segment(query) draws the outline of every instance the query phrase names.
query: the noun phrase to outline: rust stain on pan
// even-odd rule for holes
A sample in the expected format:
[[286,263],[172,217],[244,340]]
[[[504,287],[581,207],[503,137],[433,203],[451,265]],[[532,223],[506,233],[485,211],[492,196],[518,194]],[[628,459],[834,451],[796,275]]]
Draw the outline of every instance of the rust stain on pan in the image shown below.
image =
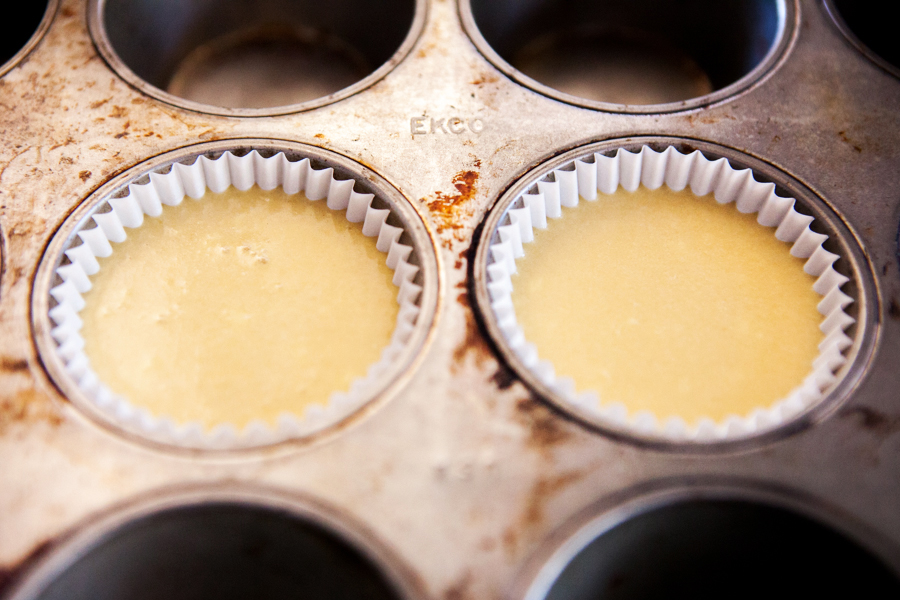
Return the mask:
[[900,304],[895,298],[891,298],[888,308],[888,313],[890,317],[896,320],[900,320]]
[[529,444],[534,448],[540,451],[547,451],[571,438],[571,432],[564,426],[564,421],[541,401],[529,395],[518,400],[516,404],[516,417],[529,431]]
[[498,82],[500,78],[497,74],[491,71],[486,71],[480,74],[477,78],[470,82],[472,83],[470,84],[480,87],[486,84],[492,84]]
[[505,390],[509,388],[518,381],[518,378],[511,369],[507,367],[502,363],[500,363],[497,370],[491,378],[491,381],[501,390]]
[[0,359],[0,371],[15,373],[29,370],[28,360],[11,358],[11,357],[2,356]]
[[[476,362],[480,363],[489,360],[497,364],[496,370],[489,380],[500,390],[508,390],[519,378],[501,361],[497,360],[486,335],[482,329],[472,307],[470,294],[468,292],[468,278],[459,281],[456,286],[460,290],[456,299],[458,304],[464,307],[466,322],[466,334],[463,341],[454,352],[455,366],[462,364],[471,353],[475,355]],[[471,248],[467,247],[459,251],[454,267],[461,271],[466,265]]]
[[846,419],[852,419],[859,424],[861,428],[879,436],[886,437],[898,432],[900,432],[900,416],[895,416],[889,415],[870,407],[860,405],[856,406],[848,407],[839,412],[839,416]]
[[584,478],[584,473],[579,471],[573,471],[555,475],[549,475],[539,478],[533,485],[529,493],[522,512],[513,525],[506,529],[502,537],[503,546],[509,556],[514,556],[518,554],[520,542],[530,537],[530,532],[544,528],[546,506],[549,501],[569,486]]
[[441,597],[445,600],[472,600],[476,597],[472,594],[470,589],[472,582],[472,576],[471,571],[466,570],[444,592]]
[[848,136],[845,131],[839,131],[837,134],[841,141],[850,146],[855,152],[860,153],[863,151],[860,145],[850,138]]
[[479,363],[486,359],[493,359],[493,354],[481,331],[476,319],[469,304],[468,294],[462,291],[457,297],[457,302],[465,307],[465,336],[462,343],[455,350],[453,356],[457,366],[463,363],[469,355],[473,355],[477,363]]
[[[60,425],[64,421],[54,408],[49,398],[29,387],[15,392],[10,392],[6,390],[0,390],[0,434],[4,433],[9,426],[18,422],[33,422],[42,421],[54,426]],[[22,373],[17,361],[14,361],[15,372]],[[25,370],[29,369],[26,363]],[[4,366],[4,370],[9,371]]]
[[[435,191],[433,197],[426,197],[421,199],[431,212],[435,220],[438,233],[448,231],[459,232],[466,224],[466,217],[472,216],[472,210],[469,206],[470,201],[474,199],[478,190],[477,185],[481,161],[476,159],[473,164],[473,169],[459,171],[453,178],[451,182],[456,191],[455,193],[447,193],[440,191]],[[465,237],[457,233],[456,237],[460,241],[464,241]]]
[[[454,264],[454,268],[458,270],[463,270],[468,261],[468,255],[471,250],[471,247],[466,247],[459,251],[457,258]],[[463,289],[467,288],[467,280],[463,280],[456,286]]]

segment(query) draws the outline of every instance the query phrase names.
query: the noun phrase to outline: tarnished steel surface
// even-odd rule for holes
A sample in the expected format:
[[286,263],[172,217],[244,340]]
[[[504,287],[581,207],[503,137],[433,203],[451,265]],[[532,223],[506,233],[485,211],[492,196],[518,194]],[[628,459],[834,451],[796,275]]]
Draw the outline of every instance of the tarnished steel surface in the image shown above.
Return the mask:
[[[33,51],[0,78],[0,236],[0,593],[60,540],[113,509],[174,488],[232,485],[314,497],[363,524],[415,574],[428,597],[455,600],[504,597],[532,566],[536,551],[555,529],[589,505],[649,486],[689,487],[694,483],[783,490],[792,506],[808,504],[900,571],[900,277],[896,247],[900,217],[900,79],[861,54],[833,23],[821,1],[797,0],[781,56],[750,85],[711,105],[662,113],[632,114],[578,107],[542,95],[514,81],[487,60],[463,30],[460,7],[451,0],[421,1],[422,33],[392,71],[354,95],[303,112],[261,117],[211,115],[166,104],[129,85],[103,61],[89,34],[85,1],[62,0],[48,29]],[[423,217],[438,253],[441,290],[432,333],[407,379],[370,415],[308,446],[215,456],[160,449],[119,436],[81,415],[55,388],[43,367],[32,336],[32,284],[44,250],[62,221],[100,184],[149,157],[193,143],[233,138],[275,138],[324,147],[364,164],[393,184]],[[877,293],[874,354],[854,392],[822,422],[780,438],[725,451],[705,452],[652,448],[606,437],[556,412],[524,386],[499,359],[475,315],[469,279],[474,235],[488,208],[520,175],[552,156],[585,143],[639,135],[674,136],[729,146],[784,171],[835,209],[866,253]]]

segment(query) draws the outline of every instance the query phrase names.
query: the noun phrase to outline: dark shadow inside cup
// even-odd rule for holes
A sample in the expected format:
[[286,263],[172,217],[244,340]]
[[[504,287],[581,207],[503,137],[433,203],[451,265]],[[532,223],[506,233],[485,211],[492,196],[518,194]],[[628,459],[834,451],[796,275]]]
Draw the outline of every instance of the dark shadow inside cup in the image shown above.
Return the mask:
[[60,573],[34,597],[41,600],[192,600],[206,598],[221,600],[355,599],[396,600],[400,597],[377,566],[344,538],[319,524],[274,509],[239,504],[219,503],[188,506],[165,510],[130,522],[116,529],[97,542]]
[[779,38],[783,9],[779,0],[739,0],[724,2],[713,0],[637,0],[626,2],[611,0],[578,0],[571,2],[556,0],[470,0],[472,15],[481,34],[494,51],[514,68],[542,84],[566,94],[595,101],[637,105],[662,104],[704,96],[738,81],[763,61]]
[[867,599],[900,597],[900,582],[876,557],[844,535],[818,522],[785,509],[743,501],[693,500],[652,509],[621,523],[592,540],[571,559],[551,587],[547,600],[694,598],[698,599],[745,598],[857,597]]

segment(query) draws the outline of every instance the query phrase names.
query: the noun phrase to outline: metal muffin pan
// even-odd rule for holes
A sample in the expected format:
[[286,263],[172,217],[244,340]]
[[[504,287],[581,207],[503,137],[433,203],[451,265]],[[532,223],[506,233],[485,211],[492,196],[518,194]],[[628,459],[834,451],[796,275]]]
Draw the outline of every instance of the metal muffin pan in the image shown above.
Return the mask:
[[[213,505],[219,485],[251,490],[239,503],[250,506],[313,499],[333,516],[334,530],[366,528],[364,548],[387,573],[396,562],[418,583],[411,598],[522,598],[560,543],[599,504],[617,523],[628,519],[648,488],[663,490],[664,504],[729,485],[728,500],[773,504],[807,516],[848,537],[900,574],[900,368],[900,274],[896,240],[900,210],[900,80],[856,49],[819,1],[787,2],[783,33],[763,68],[681,108],[594,106],[520,84],[524,79],[494,60],[471,29],[472,6],[445,0],[420,1],[402,47],[376,79],[337,97],[253,116],[168,101],[117,73],[98,50],[104,43],[90,34],[94,3],[62,0],[39,43],[0,79],[0,235],[0,597],[27,591],[54,566],[73,563],[71,539],[97,545],[93,523],[134,515],[153,497],[174,506]],[[154,156],[207,140],[280,139],[324,148],[364,165],[397,189],[420,215],[436,250],[440,295],[428,340],[398,390],[363,418],[305,446],[214,456],[164,450],[107,430],[75,408],[53,384],[38,352],[32,326],[35,276],[45,251],[62,223],[92,192],[126,170]],[[674,138],[730,148],[785,174],[826,205],[859,248],[872,276],[867,360],[854,364],[858,375],[822,418],[783,435],[713,451],[651,447],[608,436],[562,414],[514,375],[489,340],[474,307],[473,259],[481,222],[492,204],[525,173],[558,155],[585,144],[647,136]],[[201,490],[190,501],[180,495],[184,489]],[[764,491],[785,490],[777,499]]]

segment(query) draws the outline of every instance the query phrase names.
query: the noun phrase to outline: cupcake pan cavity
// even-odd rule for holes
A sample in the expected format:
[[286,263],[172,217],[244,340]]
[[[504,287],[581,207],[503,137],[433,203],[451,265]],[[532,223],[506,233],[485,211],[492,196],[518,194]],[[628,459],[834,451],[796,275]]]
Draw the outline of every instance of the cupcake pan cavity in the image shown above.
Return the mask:
[[170,103],[205,112],[253,115],[277,114],[311,108],[352,94],[380,79],[408,51],[419,32],[424,17],[422,0],[395,0],[378,4],[353,0],[331,3],[281,0],[214,2],[203,0],[153,2],[118,0],[92,0],[88,10],[92,35],[103,56],[122,77],[145,92]]
[[217,488],[200,491],[170,493],[159,498],[146,499],[119,509],[66,540],[66,559],[46,564],[30,584],[19,589],[12,597],[22,600],[78,599],[125,597],[135,599],[170,598],[174,600],[203,597],[234,598],[260,597],[282,599],[310,596],[318,598],[346,598],[363,597],[375,600],[406,600],[414,597],[415,586],[393,555],[378,544],[365,529],[329,507],[301,498],[282,498],[275,494],[263,495]]
[[[428,276],[419,276],[424,247],[413,248],[412,238],[383,194],[356,191],[357,178],[341,179],[332,166],[314,167],[310,159],[265,149],[266,157],[257,150],[209,153],[196,152],[151,171],[134,173],[131,181],[105,196],[100,196],[62,235],[67,237],[52,273],[47,306],[48,328],[55,345],[53,355],[44,358],[55,365],[59,385],[78,388],[71,391],[90,413],[99,412],[111,424],[153,441],[198,449],[231,449],[261,446],[309,436],[338,423],[378,396],[403,369],[403,361],[413,350],[417,330],[428,330],[428,317],[421,317],[422,284]],[[362,235],[377,238],[376,248],[384,254],[387,266],[394,271],[392,282],[397,288],[398,317],[394,332],[379,361],[369,367],[366,376],[355,380],[348,390],[335,390],[322,406],[313,404],[302,414],[283,413],[274,428],[261,420],[253,421],[241,430],[226,422],[207,431],[199,422],[175,423],[166,415],[155,415],[112,391],[92,370],[81,333],[83,323],[78,313],[86,306],[82,295],[92,288],[90,277],[101,270],[97,258],[114,255],[116,244],[125,241],[129,229],[141,227],[145,216],[156,217],[189,198],[200,199],[207,190],[218,193],[233,187],[244,192],[256,185],[263,191],[280,187],[288,194],[304,193],[309,201],[324,201],[330,210],[344,212],[348,222],[362,223]]]
[[[698,150],[684,154],[671,145],[659,151],[645,145],[633,152],[623,149],[601,153],[588,153],[528,179],[520,185],[526,189],[494,209],[499,214],[485,234],[486,249],[479,254],[478,272],[483,274],[481,299],[497,343],[504,347],[519,372],[564,409],[569,408],[604,427],[644,437],[676,442],[708,442],[737,439],[760,434],[782,426],[821,401],[838,380],[835,374],[847,363],[843,353],[854,341],[844,332],[856,322],[844,309],[855,301],[840,289],[850,279],[833,268],[840,256],[824,248],[830,236],[815,231],[814,217],[795,211],[796,199],[777,194],[775,183],[759,181],[749,168],[734,167],[725,157],[711,160]],[[557,377],[552,364],[540,358],[540,349],[528,341],[517,321],[512,300],[514,292],[511,276],[516,273],[516,259],[523,257],[534,240],[534,229],[545,229],[549,219],[563,218],[562,207],[577,207],[579,200],[596,201],[599,194],[613,194],[619,187],[632,193],[641,186],[654,191],[664,185],[676,192],[687,188],[698,197],[712,193],[719,205],[734,203],[740,213],[756,213],[758,224],[770,228],[776,239],[792,244],[784,250],[806,261],[802,270],[816,278],[813,288],[821,298],[818,309],[822,316],[820,352],[806,377],[787,397],[747,415],[733,415],[718,423],[706,417],[693,424],[674,416],[662,422],[649,412],[630,413],[623,404],[603,400],[595,390],[576,389],[577,383],[566,377]]]
[[727,3],[699,0],[689,2],[541,1],[522,3],[513,1],[462,0],[462,8],[467,31],[482,51],[506,74],[546,95],[579,105],[632,112],[652,112],[701,105],[738,91],[760,77],[777,59],[792,31],[793,3],[780,0],[752,0]]
[[897,41],[893,24],[890,19],[885,19],[873,2],[853,2],[849,0],[825,0],[825,4],[836,25],[853,45],[861,52],[894,75],[900,77],[900,45]]
[[872,598],[892,598],[900,591],[900,583],[880,559],[861,546],[856,532],[836,529],[825,511],[795,504],[797,499],[743,482],[700,487],[692,496],[673,490],[643,491],[611,510],[599,503],[567,523],[548,547],[538,575],[533,580],[521,583],[528,590],[516,595],[528,600],[586,600],[590,598],[653,599],[684,595],[699,598],[718,598],[724,593],[748,597],[764,595],[787,598],[808,593],[860,593]]
[[[684,501],[701,498],[706,479],[745,479],[800,499],[789,504],[745,493],[713,498],[783,507],[844,535],[900,574],[899,436],[900,268],[897,258],[900,79],[852,45],[835,24],[828,3],[812,0],[723,3],[664,3],[667,29],[637,58],[688,57],[709,80],[713,91],[662,104],[612,104],[564,93],[518,69],[506,42],[537,56],[574,17],[550,1],[411,0],[405,3],[297,2],[288,17],[277,2],[129,2],[61,0],[27,52],[7,63],[0,77],[0,567],[0,599],[56,578],[98,541],[97,522],[121,525],[148,514],[129,509],[145,499],[197,488],[195,496],[165,504],[165,509],[221,500],[208,486],[232,484],[255,495],[237,504],[271,506],[274,497],[318,498],[340,515],[327,526],[343,532],[339,522],[358,523],[375,546],[348,536],[385,573],[393,555],[419,584],[401,598],[519,600],[547,563],[547,552],[572,533],[566,523],[601,500],[616,524],[638,514],[625,490],[642,490],[655,481]],[[573,404],[554,401],[538,380],[514,369],[516,358],[492,323],[486,278],[488,244],[497,206],[518,198],[548,172],[559,171],[559,185],[602,186],[597,160],[619,164],[619,182],[665,181],[668,169],[652,178],[643,161],[661,164],[668,146],[707,162],[712,188],[731,164],[725,199],[744,204],[739,190],[753,178],[779,198],[795,198],[801,236],[847,280],[832,297],[853,322],[841,331],[843,365],[829,365],[821,399],[778,425],[749,418],[754,431],[713,427],[709,437],[674,436],[611,425]],[[221,437],[192,438],[166,426],[149,432],[135,411],[122,420],[103,412],[67,371],[57,342],[73,330],[50,319],[54,288],[74,289],[90,260],[79,231],[101,245],[146,215],[137,196],[153,189],[164,212],[173,187],[199,193],[195,163],[226,166],[230,178],[252,164],[253,177],[276,187],[287,169],[302,168],[321,187],[319,203],[374,193],[373,211],[397,208],[387,225],[405,229],[399,243],[415,246],[420,316],[384,392],[357,410],[319,415],[319,429],[280,435],[277,430],[220,431]],[[166,91],[176,73],[204,73],[220,52],[258,66],[241,52],[304,45],[310,30],[322,31],[322,56],[365,57],[372,72],[334,93],[294,104],[242,109],[195,102]],[[654,35],[640,2],[614,4],[627,25]],[[578,22],[588,26],[614,3],[576,3]],[[580,37],[549,55],[566,61],[585,48]],[[718,58],[730,65],[724,72],[709,62]],[[333,20],[306,18],[308,8]],[[181,44],[159,49],[160,39]]]
[[24,59],[48,28],[58,6],[60,0],[47,0],[45,1],[23,2],[3,18],[0,28],[0,77],[20,61]]

